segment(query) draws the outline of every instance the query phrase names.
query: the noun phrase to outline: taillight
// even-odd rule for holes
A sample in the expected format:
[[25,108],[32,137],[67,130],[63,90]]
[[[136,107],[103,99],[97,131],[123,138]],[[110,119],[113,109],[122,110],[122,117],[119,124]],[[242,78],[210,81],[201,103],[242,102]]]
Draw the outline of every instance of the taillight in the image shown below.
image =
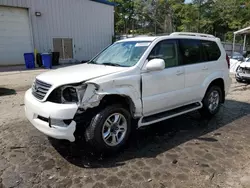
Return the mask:
[[230,68],[230,59],[228,55],[226,53],[226,58],[228,66],[229,70]]

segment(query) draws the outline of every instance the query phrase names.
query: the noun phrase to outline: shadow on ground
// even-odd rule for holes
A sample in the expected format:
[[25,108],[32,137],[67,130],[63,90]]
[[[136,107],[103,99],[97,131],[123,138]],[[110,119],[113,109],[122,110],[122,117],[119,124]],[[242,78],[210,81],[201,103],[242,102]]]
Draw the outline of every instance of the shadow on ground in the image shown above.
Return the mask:
[[232,92],[239,91],[244,91],[249,89],[250,87],[249,88],[250,84],[250,81],[249,83],[245,82],[243,83],[242,83],[237,86],[235,86],[233,90],[232,91]]
[[0,86],[0,96],[12,95],[16,94],[16,91],[14,89],[2,88]]
[[[210,120],[202,119],[198,112],[194,112],[159,123],[147,127],[136,131],[132,135],[128,144],[124,150],[118,153],[108,157],[104,157],[96,156],[90,152],[90,148],[85,143],[79,144],[70,143],[66,141],[61,141],[53,139],[49,139],[51,143],[61,156],[74,165],[84,168],[112,168],[112,167],[124,165],[128,160],[136,158],[149,158],[154,157],[192,139],[202,140],[204,142],[217,142],[216,138],[205,136],[205,135],[227,125],[235,120],[247,115],[250,114],[250,104],[231,100],[227,100],[217,115]],[[222,133],[214,133],[219,135]]]

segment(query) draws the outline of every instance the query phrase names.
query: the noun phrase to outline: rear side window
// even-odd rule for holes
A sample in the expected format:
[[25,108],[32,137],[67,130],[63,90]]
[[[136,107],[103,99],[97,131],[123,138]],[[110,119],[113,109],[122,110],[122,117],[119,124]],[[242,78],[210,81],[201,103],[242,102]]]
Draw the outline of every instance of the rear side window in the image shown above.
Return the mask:
[[202,48],[200,40],[188,39],[180,39],[179,41],[180,47],[180,51],[182,59],[182,64],[186,65],[191,64],[199,63],[204,61],[203,55]]
[[215,61],[219,59],[221,55],[220,49],[219,48],[216,42],[210,41],[201,41],[202,46],[204,50],[204,52],[206,56],[207,61]]

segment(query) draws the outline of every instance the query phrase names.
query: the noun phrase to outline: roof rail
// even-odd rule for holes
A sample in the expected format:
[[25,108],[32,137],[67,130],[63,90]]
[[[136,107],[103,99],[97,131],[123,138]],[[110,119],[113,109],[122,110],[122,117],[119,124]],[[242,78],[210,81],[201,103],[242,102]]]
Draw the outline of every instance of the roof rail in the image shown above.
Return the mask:
[[202,37],[213,38],[217,38],[213,35],[200,33],[186,32],[175,32],[169,35],[172,36],[178,35],[189,36],[193,36]]

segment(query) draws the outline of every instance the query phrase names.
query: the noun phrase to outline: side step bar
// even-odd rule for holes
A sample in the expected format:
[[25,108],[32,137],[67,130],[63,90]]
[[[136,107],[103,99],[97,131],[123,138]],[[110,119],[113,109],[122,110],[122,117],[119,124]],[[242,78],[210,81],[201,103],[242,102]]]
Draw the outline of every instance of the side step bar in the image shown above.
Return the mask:
[[139,120],[138,127],[146,126],[151,124],[166,120],[186,113],[200,109],[204,106],[203,105],[201,102],[198,102],[194,103],[187,105],[174,109],[167,111],[152,115],[144,117],[143,117]]

